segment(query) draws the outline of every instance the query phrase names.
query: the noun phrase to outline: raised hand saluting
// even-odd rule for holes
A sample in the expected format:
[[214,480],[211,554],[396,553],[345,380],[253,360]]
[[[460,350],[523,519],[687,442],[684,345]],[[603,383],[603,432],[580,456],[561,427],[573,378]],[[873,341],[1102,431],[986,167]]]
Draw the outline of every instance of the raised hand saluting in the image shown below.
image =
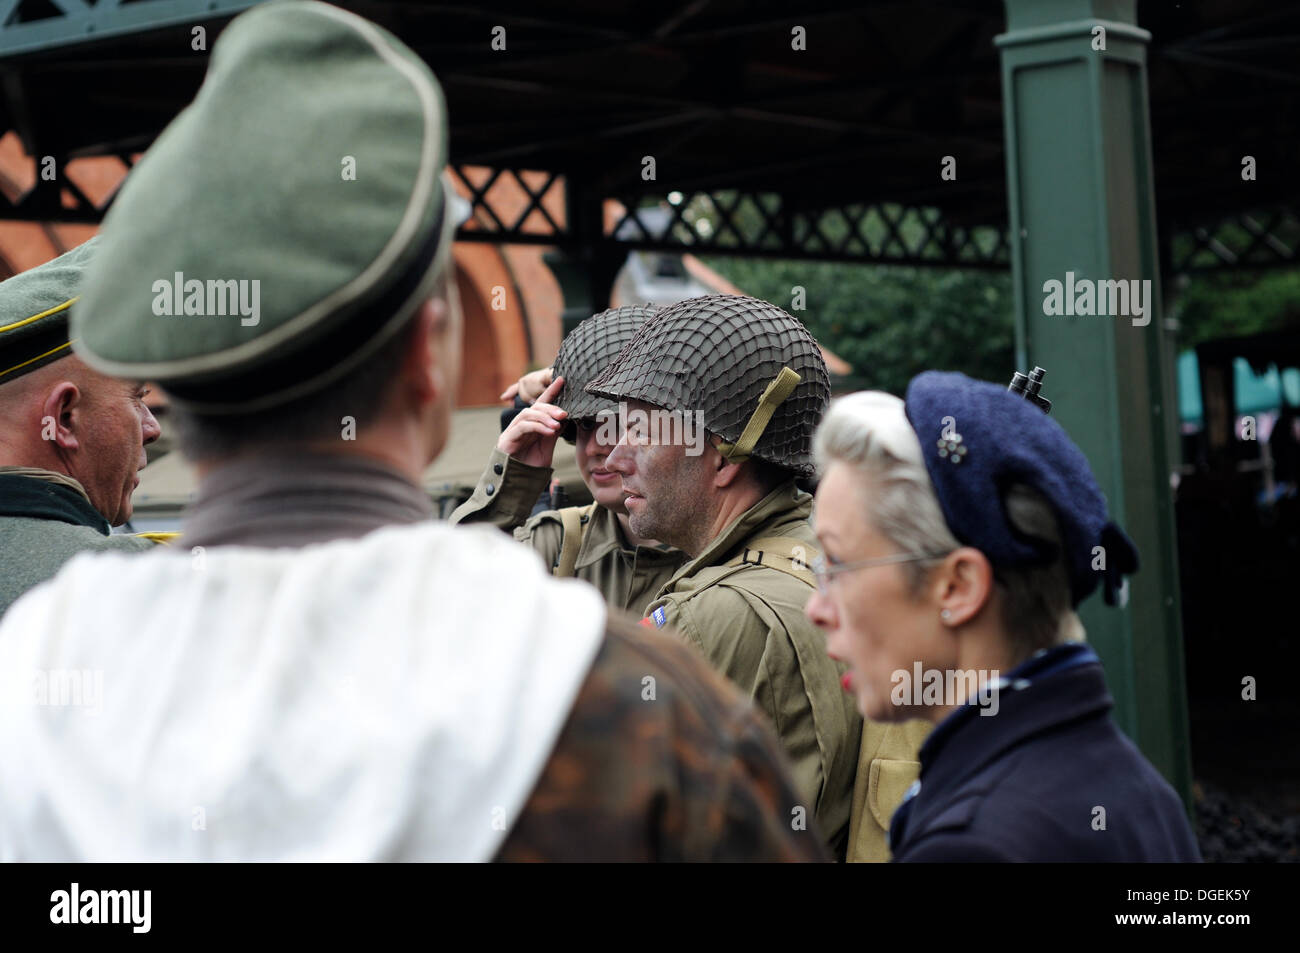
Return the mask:
[[556,441],[562,430],[567,412],[550,403],[558,394],[564,385],[564,377],[556,377],[541,394],[533,405],[520,411],[498,439],[497,448],[518,461],[535,467],[547,467],[551,466]]

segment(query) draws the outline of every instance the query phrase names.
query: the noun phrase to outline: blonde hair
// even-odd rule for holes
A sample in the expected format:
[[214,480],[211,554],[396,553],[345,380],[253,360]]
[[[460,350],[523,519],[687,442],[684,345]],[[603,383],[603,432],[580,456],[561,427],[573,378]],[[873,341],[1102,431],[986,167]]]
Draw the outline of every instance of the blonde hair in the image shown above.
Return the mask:
[[[835,461],[849,465],[875,491],[868,519],[879,532],[905,552],[935,554],[934,558],[901,565],[914,594],[918,594],[932,569],[948,554],[962,545],[948,526],[925,465],[919,440],[906,416],[903,400],[883,392],[858,392],[834,400],[814,437],[813,452],[819,474]],[[1043,496],[1028,486],[1016,484],[1009,487],[1002,500],[1009,522],[1020,533],[1056,547],[1056,557],[1044,566],[994,567],[994,577],[1003,594],[1003,623],[1017,660],[1067,640],[1081,640],[1085,634],[1073,608],[1068,570],[1062,557],[1061,537],[1055,514]]]

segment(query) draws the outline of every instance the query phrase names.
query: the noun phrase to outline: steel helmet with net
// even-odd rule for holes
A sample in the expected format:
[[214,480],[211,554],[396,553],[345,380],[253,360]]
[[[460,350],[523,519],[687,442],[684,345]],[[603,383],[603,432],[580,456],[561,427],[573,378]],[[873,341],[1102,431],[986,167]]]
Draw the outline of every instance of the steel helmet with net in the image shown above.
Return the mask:
[[565,382],[554,402],[568,414],[562,436],[571,442],[575,436],[574,422],[589,421],[607,413],[617,413],[617,404],[586,392],[585,386],[610,364],[636,333],[658,310],[653,304],[644,304],[608,309],[582,321],[565,337],[553,366],[554,376],[564,378]]
[[643,325],[615,360],[587,385],[587,393],[613,401],[638,400],[672,412],[699,413],[704,427],[725,441],[719,448],[732,463],[753,458],[777,465],[802,478],[813,477],[812,436],[830,400],[829,376],[819,346],[800,321],[771,303],[745,296],[717,295],[685,300],[665,308]]

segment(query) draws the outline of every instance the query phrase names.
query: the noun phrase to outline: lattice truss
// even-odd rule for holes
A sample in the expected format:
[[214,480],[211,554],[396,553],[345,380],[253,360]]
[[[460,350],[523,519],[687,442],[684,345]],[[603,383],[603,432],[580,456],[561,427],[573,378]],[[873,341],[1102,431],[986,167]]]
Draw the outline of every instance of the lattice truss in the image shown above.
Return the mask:
[[1293,265],[1300,261],[1300,216],[1293,207],[1283,206],[1226,216],[1187,227],[1177,227],[1170,248],[1171,268],[1176,273],[1216,270],[1228,268],[1263,268]]
[[[604,204],[600,240],[631,248],[673,250],[835,260],[1003,268],[1010,264],[1006,228],[958,226],[946,221],[940,209],[886,204],[851,203],[836,207],[793,209],[779,193],[729,190],[610,196]],[[577,239],[569,227],[563,177],[555,173],[456,166],[452,171],[463,195],[471,202],[473,214],[458,236],[465,240],[570,245]]]
[[[7,171],[0,171],[0,219],[27,221],[94,224],[101,220],[126,175],[138,159],[140,153],[122,152],[117,154],[67,159],[61,156],[43,156],[21,165],[25,172],[14,174],[14,164],[6,164]],[[0,138],[0,152],[19,148],[16,135],[11,132]],[[45,173],[47,169],[55,170],[49,177]]]
[[815,209],[789,207],[780,194],[719,190],[710,192],[670,193],[666,200],[625,200],[626,212],[614,229],[616,240],[654,247],[677,247],[721,253],[748,253],[797,258],[886,261],[901,263],[962,265],[973,267],[1006,267],[1010,261],[1005,227],[966,228],[948,223],[940,210],[887,203],[854,203]]
[[[957,225],[946,220],[939,208],[857,203],[816,209],[792,208],[779,193],[730,190],[612,196],[604,202],[602,231],[597,241],[628,248],[831,260],[980,268],[1009,267],[1008,235],[1005,227]],[[457,233],[460,240],[574,247],[582,242],[569,226],[570,210],[563,176],[555,172],[453,165],[451,179],[472,205],[472,215]],[[0,220],[96,223],[102,219],[121,181],[139,157],[139,152],[123,151],[111,155],[29,158],[27,175],[0,175]],[[1201,224],[1174,223],[1166,270],[1177,273],[1290,266],[1300,263],[1300,215],[1294,207],[1285,206],[1216,218]],[[21,148],[13,132],[0,139],[0,150]],[[59,174],[47,180],[41,172],[50,159]]]

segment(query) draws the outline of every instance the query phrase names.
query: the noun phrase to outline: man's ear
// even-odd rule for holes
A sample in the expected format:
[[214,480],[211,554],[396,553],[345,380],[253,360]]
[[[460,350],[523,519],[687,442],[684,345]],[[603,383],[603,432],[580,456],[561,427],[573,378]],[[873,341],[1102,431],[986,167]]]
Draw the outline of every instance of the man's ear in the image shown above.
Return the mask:
[[932,592],[940,610],[948,611],[943,621],[950,626],[962,625],[977,616],[991,598],[994,584],[993,569],[986,556],[976,548],[966,546],[957,548],[945,558],[933,574]]
[[402,370],[408,384],[423,404],[436,402],[446,388],[445,362],[452,356],[446,353],[445,331],[448,314],[446,304],[442,299],[434,298],[424,302],[407,327],[397,333],[407,335],[408,340]]
[[713,485],[718,488],[726,488],[735,483],[740,477],[743,471],[744,464],[729,462],[711,439],[708,443],[709,453],[713,456],[711,462],[715,470]]
[[72,451],[80,448],[77,434],[82,406],[82,395],[77,385],[67,379],[55,384],[46,394],[41,406],[40,434],[42,439],[52,442],[59,449]]

